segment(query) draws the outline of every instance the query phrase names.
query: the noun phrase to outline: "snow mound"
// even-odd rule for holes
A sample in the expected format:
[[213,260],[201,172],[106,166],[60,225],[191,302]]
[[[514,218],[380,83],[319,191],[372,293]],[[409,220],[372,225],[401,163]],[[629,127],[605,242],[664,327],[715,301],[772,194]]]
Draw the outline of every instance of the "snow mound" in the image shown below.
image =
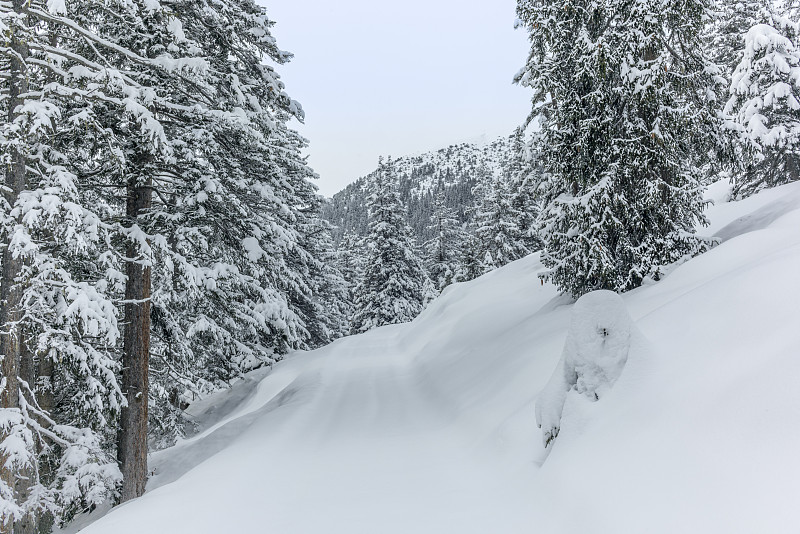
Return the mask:
[[578,300],[572,309],[570,325],[562,355],[554,374],[536,402],[536,418],[538,426],[542,428],[544,445],[548,446],[558,435],[565,403],[569,395],[578,395],[592,402],[597,401],[609,391],[621,374],[628,359],[633,323],[622,298],[614,292],[602,290],[586,294]]

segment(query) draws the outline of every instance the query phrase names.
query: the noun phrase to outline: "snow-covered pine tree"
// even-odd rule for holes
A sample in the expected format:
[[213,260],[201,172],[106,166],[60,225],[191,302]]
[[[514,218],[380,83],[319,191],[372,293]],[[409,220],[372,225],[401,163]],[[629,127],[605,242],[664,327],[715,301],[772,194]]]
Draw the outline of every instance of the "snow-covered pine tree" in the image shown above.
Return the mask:
[[700,37],[708,18],[708,8],[704,0],[627,1],[567,0],[518,0],[518,20],[528,31],[533,45],[526,65],[515,79],[534,90],[531,120],[536,119],[542,124],[533,148],[543,172],[536,187],[544,205],[537,224],[544,243],[543,261],[549,270],[542,276],[576,297],[596,289],[627,290],[639,286],[645,277],[658,278],[668,264],[703,251],[710,245],[695,235],[695,224],[705,222],[700,166],[718,140],[719,125],[715,113],[717,86],[723,81],[717,68],[708,60]]
[[385,162],[381,159],[369,200],[369,232],[365,240],[367,249],[363,277],[355,291],[354,313],[351,323],[351,333],[362,333],[379,326],[411,321],[423,310],[427,277],[421,262],[416,253],[416,248],[412,232],[405,219],[401,202],[396,189],[396,178],[393,173],[391,160]]
[[474,183],[470,190],[473,201],[465,211],[465,216],[468,220],[462,227],[463,237],[459,245],[459,264],[455,280],[459,282],[470,281],[486,273],[495,267],[486,265],[486,250],[481,239],[477,235],[477,225],[480,211],[486,198],[492,177],[486,167],[479,167],[474,178]]
[[[269,30],[272,24],[261,7],[250,1],[209,2],[198,0],[183,3],[123,2],[117,17],[105,17],[106,12],[81,2],[74,7],[82,22],[107,37],[101,46],[87,47],[83,53],[96,63],[121,65],[127,76],[148,95],[142,102],[110,101],[93,117],[112,138],[97,141],[82,173],[94,179],[93,193],[113,206],[115,214],[127,209],[118,199],[142,197],[137,194],[118,194],[133,186],[150,198],[149,207],[112,224],[120,238],[114,244],[137,248],[135,255],[118,248],[129,269],[151,273],[152,299],[126,299],[128,308],[143,311],[138,326],[127,324],[129,332],[154,333],[150,349],[137,352],[141,356],[154,356],[149,366],[136,364],[140,383],[129,390],[142,393],[152,381],[149,397],[154,413],[138,410],[135,458],[146,458],[146,419],[150,420],[156,445],[169,443],[180,430],[180,408],[195,395],[223,385],[243,372],[272,361],[290,348],[302,346],[310,333],[298,314],[297,295],[310,295],[308,255],[300,245],[300,213],[306,209],[306,200],[299,198],[311,174],[299,152],[305,142],[285,125],[293,117],[302,118],[302,108],[287,96],[274,69],[263,62],[284,63],[290,56],[277,48]],[[143,459],[128,479],[134,486],[123,498],[142,492],[145,472]],[[154,139],[137,137],[134,126],[140,123],[157,134]],[[131,110],[150,114],[144,122],[131,117]],[[118,162],[112,167],[97,164],[105,161]],[[143,321],[155,321],[149,329]]]
[[436,288],[440,291],[455,281],[459,263],[458,254],[458,248],[463,237],[461,226],[454,210],[446,205],[444,184],[440,184],[435,193],[434,203],[434,212],[431,218],[430,229],[435,236],[425,244],[425,253],[427,271]]
[[724,112],[731,117],[744,143],[743,156],[746,160],[743,171],[734,179],[734,195],[742,197],[750,195],[764,188],[772,187],[800,179],[800,25],[797,3],[783,2],[776,5],[773,12],[762,12],[760,19],[746,31],[741,58],[732,76],[729,99]]
[[335,262],[338,269],[342,274],[347,284],[348,290],[350,294],[362,278],[366,262],[366,245],[363,238],[357,236],[351,233],[345,233],[342,237],[336,248]]
[[[230,201],[212,205],[205,201],[205,218],[218,224],[213,239],[232,255],[225,263],[235,260],[239,283],[248,283],[257,292],[240,308],[236,337],[242,353],[228,358],[234,362],[245,357],[246,364],[232,367],[233,375],[276,360],[289,349],[306,346],[314,319],[311,271],[319,261],[304,243],[304,236],[316,232],[319,203],[310,180],[315,177],[300,153],[306,142],[286,125],[290,119],[303,119],[302,107],[285,93],[283,84],[274,69],[264,63],[283,64],[292,56],[278,49],[270,30],[273,23],[262,8],[248,0],[211,3],[201,11],[211,15],[198,26],[197,32],[207,32],[207,48],[217,51],[211,58],[212,71],[220,74],[214,89],[224,97],[222,109],[233,117],[243,112],[248,122],[245,129],[236,120],[215,126],[208,156],[215,168],[215,194],[231,190],[237,210],[230,212]],[[212,32],[202,29],[211,25],[220,28]],[[219,308],[220,320],[227,315],[224,308]],[[226,305],[241,306],[234,301]]]
[[311,281],[315,304],[317,308],[317,319],[319,335],[310,339],[307,344],[314,349],[329,343],[349,333],[347,320],[352,315],[350,286],[338,265],[337,254],[334,248],[328,222],[315,218],[314,221],[318,228],[317,232],[311,232],[306,237],[307,248],[316,260],[316,267],[312,272],[312,277]]
[[[250,0],[159,2],[155,0],[33,1],[0,3],[0,28],[7,39],[0,53],[0,66],[11,75],[0,79],[0,141],[9,184],[2,208],[4,291],[3,345],[13,357],[3,358],[5,386],[1,395],[0,522],[27,530],[35,521],[42,528],[114,493],[121,476],[102,441],[115,432],[114,415],[126,403],[115,375],[119,367],[113,354],[120,337],[118,302],[126,311],[123,352],[134,359],[126,363],[129,399],[127,412],[136,420],[128,443],[119,448],[126,477],[123,499],[141,494],[146,476],[148,405],[170,416],[186,401],[185,394],[206,390],[309,340],[309,330],[297,311],[313,292],[314,267],[322,266],[312,244],[315,212],[309,211],[310,172],[300,151],[306,142],[286,126],[291,117],[303,118],[301,107],[287,96],[276,73],[263,62],[284,63],[290,56],[276,48],[265,11]],[[180,420],[160,418],[165,427],[156,434],[176,433]],[[148,342],[151,330],[156,332],[152,362]]]
[[460,262],[456,276],[455,281],[460,282],[470,281],[486,273],[485,262],[485,251],[482,255],[482,248],[480,240],[475,235],[474,227],[467,229],[459,248],[459,256]]
[[[713,60],[719,66],[729,88],[733,72],[743,56],[746,34],[751,27],[765,20],[769,12],[769,0],[717,0],[712,3],[712,17],[711,24],[707,25],[705,39],[711,43],[710,49]],[[732,118],[724,110],[728,97],[721,99],[719,112],[726,127],[722,132],[722,142],[719,148],[719,161],[707,167],[707,181],[711,182],[720,178],[727,178],[731,181],[738,176],[751,173],[753,160],[751,148]]]
[[[124,293],[118,297],[122,304],[124,319],[122,346],[122,388],[127,400],[119,419],[117,455],[123,478],[120,500],[124,501],[140,496],[144,491],[147,475],[148,434],[151,402],[150,367],[154,279],[158,278],[157,269],[164,265],[172,228],[165,224],[164,208],[169,202],[162,187],[164,181],[182,175],[174,171],[176,164],[182,164],[183,146],[177,134],[189,123],[198,123],[199,110],[186,106],[187,95],[196,90],[207,65],[184,35],[180,18],[173,8],[154,1],[112,1],[103,8],[90,2],[71,5],[72,15],[83,28],[91,28],[100,38],[99,46],[79,39],[74,44],[76,51],[97,65],[112,65],[120,71],[127,84],[136,88],[137,99],[128,98],[130,91],[121,91],[121,97],[97,105],[93,118],[107,135],[93,139],[93,157],[83,162],[82,174],[93,178],[88,185],[92,193],[112,207],[111,218],[105,222],[115,229],[114,254],[123,261]],[[186,164],[186,179],[194,178],[196,165]],[[174,88],[180,86],[186,89],[177,93]]]
[[539,172],[525,142],[523,128],[518,128],[512,137],[510,160],[505,170],[506,177],[510,191],[510,209],[515,219],[516,227],[514,234],[523,248],[529,252],[541,250],[541,241],[538,237],[536,226],[536,221],[539,210],[534,186],[536,182],[536,176]]
[[517,212],[512,205],[512,194],[509,182],[502,179],[489,177],[489,181],[483,183],[475,189],[477,207],[475,215],[476,236],[481,245],[485,272],[501,267],[528,254],[519,231],[519,222],[521,214]]
[[[196,165],[181,158],[187,152],[186,145],[176,141],[176,132],[191,123],[203,125],[201,109],[185,107],[189,95],[202,83],[201,75],[208,65],[198,54],[196,43],[187,39],[173,4],[166,6],[156,2],[105,2],[102,7],[89,2],[71,3],[69,14],[83,27],[92,29],[102,38],[98,46],[80,39],[72,41],[74,50],[98,65],[113,65],[124,73],[124,78],[141,96],[132,101],[125,90],[119,99],[100,101],[91,114],[95,132],[78,140],[90,156],[77,163],[88,194],[110,207],[104,222],[113,228],[112,256],[121,259],[124,274],[117,279],[125,282],[116,295],[126,317],[122,350],[125,363],[123,377],[128,406],[122,415],[117,451],[125,476],[122,499],[133,498],[143,491],[147,472],[146,463],[149,423],[160,410],[159,381],[166,373],[163,364],[153,366],[156,373],[151,373],[151,354],[163,357],[164,353],[150,334],[163,332],[153,321],[164,317],[155,304],[160,270],[169,265],[185,266],[178,257],[168,258],[166,252],[176,235],[163,208],[176,198],[168,192],[171,187],[180,188],[180,180],[197,178]],[[193,281],[195,273],[184,269],[184,274]],[[178,93],[172,89],[179,86],[187,89]],[[174,172],[180,164],[185,174]],[[191,360],[190,355],[183,353],[184,360]],[[169,372],[180,366],[172,364]],[[84,81],[90,87],[94,80]]]
[[713,43],[711,47],[714,62],[722,68],[726,78],[730,80],[733,72],[743,57],[745,46],[745,38],[750,28],[766,21],[770,11],[770,3],[766,0],[716,0],[713,4],[713,22],[709,28],[709,32]]
[[296,226],[300,234],[300,241],[290,257],[295,261],[295,269],[304,274],[308,291],[304,293],[295,292],[296,302],[289,301],[297,307],[299,315],[306,325],[309,335],[307,339],[302,340],[304,346],[311,348],[320,348],[347,333],[347,319],[350,315],[349,304],[348,286],[336,263],[330,224],[319,217],[322,199],[308,181],[304,179],[294,188],[298,197],[298,213]]
[[[121,477],[115,463],[102,448],[104,435],[111,433],[113,418],[124,402],[115,374],[118,365],[112,352],[120,336],[113,297],[121,277],[118,258],[110,254],[113,226],[108,224],[108,206],[84,186],[94,177],[84,175],[79,164],[95,157],[82,140],[109,136],[98,125],[97,116],[107,104],[127,109],[136,131],[148,135],[152,117],[140,103],[148,98],[140,86],[107,61],[99,63],[81,54],[75,43],[135,56],[133,52],[112,46],[91,28],[83,25],[62,1],[0,3],[0,24],[8,40],[0,52],[0,60],[12,76],[0,78],[0,105],[5,119],[0,128],[0,142],[6,155],[8,188],[2,210],[4,252],[2,289],[4,300],[2,325],[5,356],[3,378],[6,385],[2,406],[2,473],[0,517],[4,529],[19,532],[48,529],[51,524],[114,494]],[[102,163],[114,168],[117,154]],[[100,9],[89,0],[80,7]],[[111,14],[120,5],[104,4]]]
[[208,67],[182,71],[185,90],[174,97],[183,108],[165,128],[171,142],[174,161],[155,178],[157,199],[150,215],[152,232],[167,236],[155,250],[161,258],[154,273],[154,304],[159,320],[155,357],[164,373],[158,378],[163,419],[174,419],[174,410],[196,393],[223,386],[242,373],[275,361],[289,349],[308,346],[314,333],[322,331],[319,303],[313,294],[316,272],[324,268],[313,249],[318,203],[310,180],[315,176],[300,153],[306,142],[286,125],[291,119],[304,117],[300,105],[288,96],[272,65],[285,63],[292,56],[278,49],[270,30],[273,23],[262,8],[250,0],[217,2],[197,1],[181,3],[174,15],[181,23],[178,43],[163,43],[167,50],[199,51]]

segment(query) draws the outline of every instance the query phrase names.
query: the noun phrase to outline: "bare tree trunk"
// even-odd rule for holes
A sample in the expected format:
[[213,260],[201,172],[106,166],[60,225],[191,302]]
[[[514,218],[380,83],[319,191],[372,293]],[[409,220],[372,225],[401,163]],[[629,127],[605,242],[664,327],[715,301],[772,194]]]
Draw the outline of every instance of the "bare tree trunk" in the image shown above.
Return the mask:
[[[148,373],[149,367],[151,291],[151,268],[131,260],[140,256],[139,246],[132,242],[127,249],[128,259],[127,272],[123,358],[123,391],[126,396],[128,406],[121,411],[118,445],[118,459],[124,479],[121,498],[122,502],[141,496],[144,492],[147,477],[148,399],[149,388]],[[152,187],[150,179],[143,183],[134,177],[129,180],[127,191],[128,196],[126,214],[132,225],[136,223],[140,215],[151,207]]]
[[[20,257],[14,258],[9,248],[11,235],[5,235],[0,278],[0,350],[2,379],[5,383],[0,393],[0,408],[20,408],[20,375],[23,351],[22,327],[20,323],[23,313],[20,305],[22,296],[22,286],[16,282],[22,271],[23,261]],[[12,29],[10,46],[13,52],[10,63],[9,80],[8,122],[16,121],[18,115],[15,109],[23,103],[24,95],[28,90],[26,61],[28,56],[28,49],[24,38],[19,35],[19,31]],[[9,154],[10,163],[6,166],[5,181],[6,190],[4,193],[6,201],[13,206],[26,184],[26,156],[18,147],[13,147]],[[0,478],[14,490],[16,501],[20,502],[27,493],[30,478],[5,467],[5,458],[0,454]],[[17,13],[25,13],[24,0],[12,0],[12,10]],[[6,524],[0,525],[0,533],[18,532],[17,525]],[[4,435],[0,434],[0,442],[4,439]]]

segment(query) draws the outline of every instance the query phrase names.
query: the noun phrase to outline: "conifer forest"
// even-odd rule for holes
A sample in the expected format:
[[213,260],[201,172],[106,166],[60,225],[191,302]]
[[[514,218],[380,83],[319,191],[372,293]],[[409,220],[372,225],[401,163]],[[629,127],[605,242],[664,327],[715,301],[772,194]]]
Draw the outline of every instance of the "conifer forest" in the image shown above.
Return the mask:
[[[0,534],[98,533],[491,533],[793,532],[790,510],[796,509],[800,410],[798,349],[800,229],[800,0],[517,0],[506,16],[528,40],[527,57],[507,79],[525,91],[528,109],[505,135],[484,143],[450,142],[418,154],[375,154],[373,169],[327,199],[317,188],[326,175],[308,163],[316,144],[301,133],[307,113],[281,75],[296,58],[276,40],[270,0],[0,0],[0,489]],[[680,436],[695,435],[696,449],[681,446]],[[637,479],[652,467],[652,481]]]

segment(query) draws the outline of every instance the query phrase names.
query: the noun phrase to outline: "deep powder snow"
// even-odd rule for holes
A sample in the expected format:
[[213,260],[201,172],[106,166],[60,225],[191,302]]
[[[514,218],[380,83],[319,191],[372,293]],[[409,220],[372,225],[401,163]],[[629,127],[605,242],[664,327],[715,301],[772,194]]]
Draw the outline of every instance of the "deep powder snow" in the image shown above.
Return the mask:
[[[151,458],[154,474],[143,497],[110,512],[81,531],[87,534],[276,533],[284,534],[533,533],[651,534],[700,533],[796,533],[800,480],[800,183],[784,186],[735,203],[726,203],[727,185],[714,184],[708,194],[719,203],[709,211],[713,226],[701,232],[724,238],[717,248],[674,269],[666,278],[621,296],[599,295],[578,306],[535,277],[542,267],[536,254],[468,283],[452,286],[413,323],[387,327],[344,339],[315,352],[294,354],[271,370],[256,371],[232,390],[192,407],[202,432]],[[546,450],[542,442],[554,429],[559,432]],[[82,518],[70,530],[95,518]]]

